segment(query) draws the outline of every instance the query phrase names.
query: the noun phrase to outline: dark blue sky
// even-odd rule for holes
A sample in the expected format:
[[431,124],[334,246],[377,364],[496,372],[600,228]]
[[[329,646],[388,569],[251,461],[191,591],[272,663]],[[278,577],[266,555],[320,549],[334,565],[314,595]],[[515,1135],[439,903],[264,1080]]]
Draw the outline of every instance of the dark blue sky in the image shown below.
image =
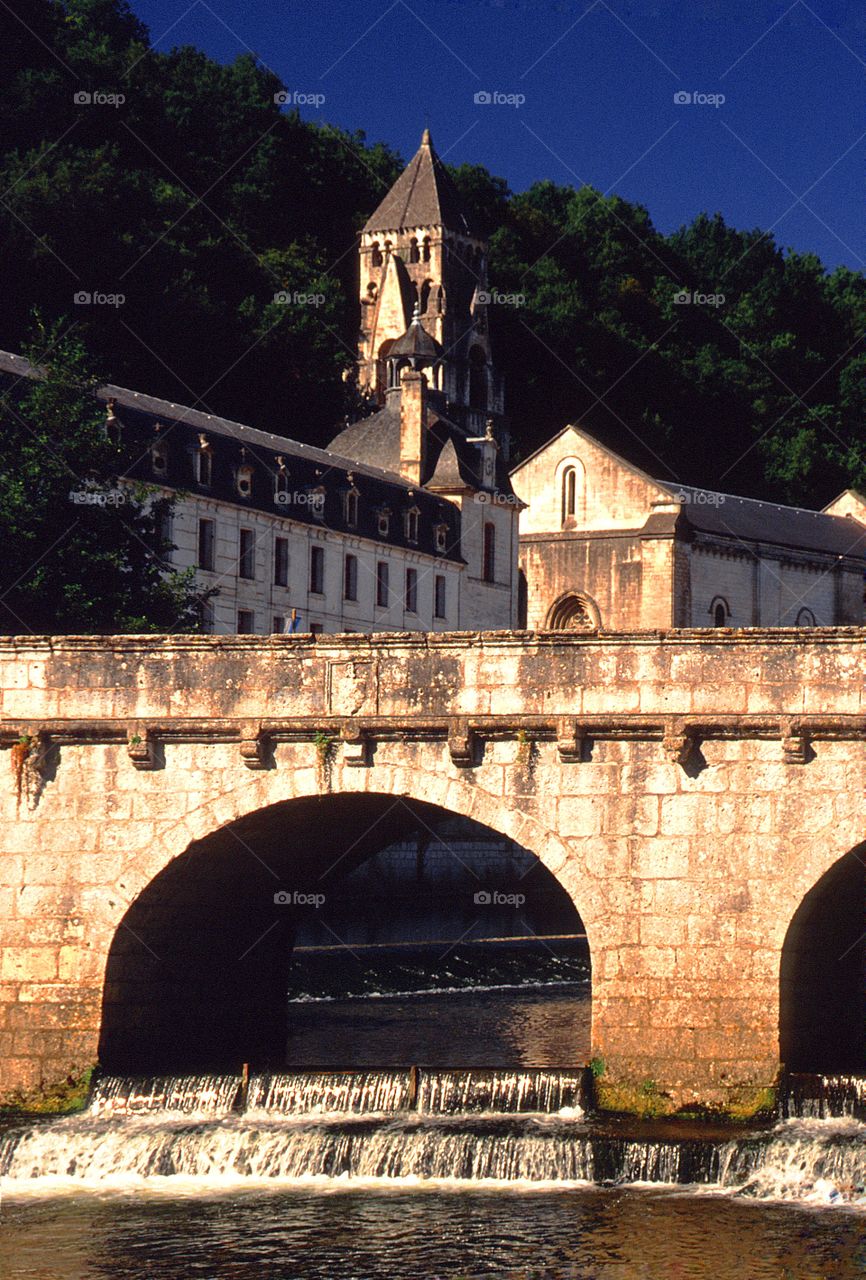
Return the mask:
[[[866,143],[866,4],[861,0],[586,0],[461,0],[132,0],[159,49],[191,42],[224,62],[248,48],[277,73],[291,92],[326,97],[319,109],[303,106],[302,115],[365,131],[369,140],[386,140],[409,159],[428,121],[439,152],[451,163],[480,162],[519,191],[539,179],[594,186],[646,205],[658,229],[668,232],[703,211],[721,211],[728,222],[742,228],[772,228],[780,245],[817,253],[829,267],[841,263],[866,271],[863,174]],[[522,105],[475,104],[478,92],[524,96]],[[676,93],[724,95],[724,104],[674,102]]]

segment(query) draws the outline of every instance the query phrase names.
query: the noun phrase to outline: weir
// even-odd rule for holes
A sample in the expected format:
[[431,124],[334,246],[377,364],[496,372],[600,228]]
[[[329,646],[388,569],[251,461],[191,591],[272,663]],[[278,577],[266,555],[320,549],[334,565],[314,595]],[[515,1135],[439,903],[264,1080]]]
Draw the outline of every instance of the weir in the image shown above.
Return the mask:
[[[205,1185],[318,1179],[399,1184],[404,1181],[550,1185],[584,1184],[689,1187],[757,1198],[866,1205],[866,1126],[851,1114],[866,1098],[866,1077],[792,1082],[781,1109],[785,1116],[771,1129],[735,1132],[662,1125],[653,1131],[593,1120],[580,1074],[557,1072],[417,1072],[417,1109],[410,1111],[412,1071],[400,1072],[317,1072],[251,1076],[246,1110],[235,1109],[244,1084],[242,1075],[144,1079],[104,1078],[96,1084],[88,1110],[76,1117],[9,1131],[0,1142],[0,1175],[7,1190],[36,1189],[44,1178],[87,1186],[106,1180],[145,1179],[148,1186],[170,1189],[175,1178],[192,1179]],[[823,1118],[815,1118],[812,1103],[819,1092]]]

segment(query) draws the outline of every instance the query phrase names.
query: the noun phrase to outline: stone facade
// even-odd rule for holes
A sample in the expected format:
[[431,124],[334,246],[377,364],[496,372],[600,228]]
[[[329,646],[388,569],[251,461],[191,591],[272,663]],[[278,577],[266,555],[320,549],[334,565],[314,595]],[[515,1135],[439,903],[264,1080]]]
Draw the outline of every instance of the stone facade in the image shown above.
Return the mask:
[[[218,1002],[221,1018],[237,1004],[250,1009],[249,1036],[280,1008],[280,983],[270,979],[274,884],[261,867],[273,857],[277,883],[312,874],[337,831],[351,831],[362,856],[384,847],[389,812],[416,805],[473,819],[535,854],[571,895],[588,935],[593,971],[593,1048],[602,1104],[618,1108],[716,1106],[743,1113],[767,1102],[781,1065],[780,1041],[795,1062],[803,1020],[820,1029],[825,992],[818,983],[804,1012],[789,1003],[811,958],[842,955],[844,937],[816,933],[822,888],[863,863],[849,855],[863,843],[866,734],[863,630],[676,632],[609,636],[512,633],[317,637],[140,637],[21,639],[0,641],[0,740],[5,773],[0,871],[0,1037],[4,1089],[29,1089],[92,1063],[105,1043],[117,1062],[187,975],[170,969],[164,948],[178,946],[177,910],[193,912],[184,942],[204,984],[183,1015],[206,1020],[215,980],[196,947],[225,944]],[[829,966],[825,981],[848,995],[847,1026],[860,1033],[863,970]],[[862,889],[847,886],[844,901],[855,901],[851,955],[862,965]]]
[[866,571],[866,502],[850,490],[819,513],[654,480],[578,428],[570,425],[512,472],[514,486],[527,507],[520,518],[521,566],[527,585],[526,624],[532,627],[597,626],[610,630],[680,626],[802,626],[859,624],[863,619],[864,575]]

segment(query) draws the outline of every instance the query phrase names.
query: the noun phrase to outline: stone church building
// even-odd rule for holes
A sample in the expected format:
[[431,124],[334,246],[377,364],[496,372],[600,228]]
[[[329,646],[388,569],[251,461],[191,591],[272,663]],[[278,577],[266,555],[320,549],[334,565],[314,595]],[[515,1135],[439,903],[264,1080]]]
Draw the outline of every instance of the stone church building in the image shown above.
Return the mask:
[[866,500],[848,490],[822,511],[806,510],[655,480],[571,424],[511,472],[515,490],[527,505],[521,517],[520,562],[526,585],[525,625],[533,629],[560,628],[623,630],[680,627],[725,627],[859,625],[864,621],[864,573],[866,569]]

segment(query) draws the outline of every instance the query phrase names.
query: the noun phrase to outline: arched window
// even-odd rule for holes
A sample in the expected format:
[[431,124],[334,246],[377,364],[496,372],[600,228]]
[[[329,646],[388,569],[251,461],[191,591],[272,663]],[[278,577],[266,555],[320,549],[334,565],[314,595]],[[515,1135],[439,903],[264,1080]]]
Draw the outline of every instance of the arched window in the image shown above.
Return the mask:
[[202,433],[198,438],[198,445],[193,458],[195,482],[202,487],[210,487],[212,480],[212,451],[206,436]]
[[470,350],[469,361],[469,403],[471,408],[478,410],[483,410],[487,408],[487,377],[485,353],[481,347],[475,346]]
[[158,477],[162,477],[166,476],[168,469],[168,455],[167,442],[160,440],[151,445],[151,466],[153,474]]
[[496,533],[494,525],[490,522],[486,522],[483,531],[483,552],[482,575],[485,582],[495,582],[495,555]]
[[347,526],[351,528],[356,528],[358,521],[358,512],[359,492],[354,486],[345,492],[343,501],[344,503],[344,519]]
[[424,236],[422,244],[422,260],[426,263],[431,261],[431,241],[429,236]]
[[406,540],[412,544],[417,544],[419,537],[419,530],[420,512],[417,507],[412,507],[406,511],[404,519],[404,529]]
[[419,305],[420,311],[423,315],[427,311],[432,282],[429,278],[423,281],[420,290]]
[[276,457],[277,469],[274,478],[274,500],[277,505],[287,505],[289,500],[289,494],[288,490],[289,476],[282,454]]
[[364,300],[367,305],[374,305],[377,300],[378,288],[375,282],[370,281],[367,286],[366,297]]
[[590,598],[579,592],[567,592],[556,600],[549,610],[545,623],[545,628],[553,630],[569,630],[588,631],[597,630],[601,624],[598,608]]
[[813,627],[817,625],[814,614],[811,609],[805,607],[799,610],[795,624],[799,627]]
[[708,611],[712,619],[712,625],[715,627],[727,627],[730,616],[730,609],[727,601],[722,596],[717,596],[712,601]]
[[374,241],[371,248],[371,265],[375,268],[379,268],[382,266],[383,258],[380,246],[378,241]]
[[420,259],[419,247],[417,237],[411,237],[409,244],[409,259],[410,263],[418,263]]

